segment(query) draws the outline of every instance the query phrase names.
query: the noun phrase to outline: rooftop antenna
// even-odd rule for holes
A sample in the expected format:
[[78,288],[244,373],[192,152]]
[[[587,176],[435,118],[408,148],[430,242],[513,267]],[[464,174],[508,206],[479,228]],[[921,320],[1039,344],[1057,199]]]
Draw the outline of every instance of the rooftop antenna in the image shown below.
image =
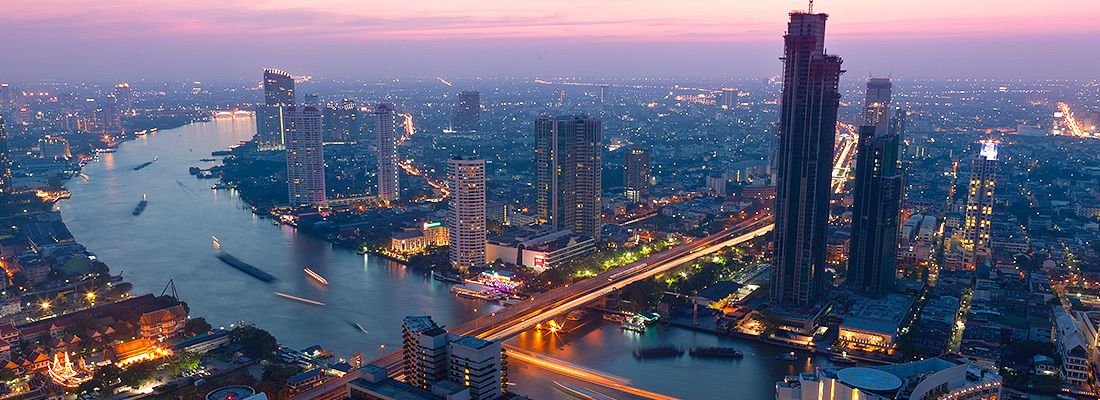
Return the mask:
[[808,11],[809,14],[812,14],[813,12],[813,0],[809,0]]

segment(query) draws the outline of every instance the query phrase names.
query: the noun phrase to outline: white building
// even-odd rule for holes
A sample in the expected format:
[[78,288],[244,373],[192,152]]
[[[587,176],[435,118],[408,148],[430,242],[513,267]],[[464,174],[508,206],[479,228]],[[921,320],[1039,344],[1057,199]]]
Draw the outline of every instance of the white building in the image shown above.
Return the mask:
[[399,199],[400,193],[399,189],[397,144],[401,135],[397,130],[397,115],[391,104],[382,103],[375,108],[376,126],[375,135],[377,139],[376,147],[377,151],[377,193],[381,200],[387,203],[395,202]]
[[447,171],[448,183],[451,192],[448,216],[449,237],[449,258],[452,265],[463,270],[484,265],[486,260],[486,206],[485,161],[467,157],[456,157],[448,161]]
[[1065,382],[1079,388],[1089,388],[1091,378],[1094,374],[1092,361],[1096,360],[1095,331],[1091,326],[1091,322],[1083,312],[1075,316],[1069,314],[1062,306],[1053,306],[1053,313],[1055,320],[1055,335],[1054,340],[1062,361],[1060,373]]
[[296,206],[301,205],[309,205],[320,206],[326,203],[321,112],[314,107],[292,106],[286,108],[286,127],[285,136],[288,198],[289,204]]
[[486,248],[486,261],[493,262],[497,260],[516,265],[528,267],[540,272],[577,259],[595,251],[595,240],[588,236],[574,233],[570,230],[552,231],[552,229],[541,229],[533,227],[512,230],[488,240]]
[[846,400],[882,400],[897,399],[920,400],[960,400],[1001,399],[1001,377],[992,371],[969,363],[962,359],[945,356],[908,363],[876,367],[852,367],[839,370],[820,370],[816,373],[806,373],[796,376],[789,376],[776,384],[776,400],[812,400],[821,399]]

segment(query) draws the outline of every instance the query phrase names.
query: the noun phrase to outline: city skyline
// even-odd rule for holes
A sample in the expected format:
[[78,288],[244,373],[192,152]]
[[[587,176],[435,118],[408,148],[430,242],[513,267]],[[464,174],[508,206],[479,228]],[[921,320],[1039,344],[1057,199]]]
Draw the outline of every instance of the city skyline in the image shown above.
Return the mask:
[[[10,38],[11,50],[26,54],[22,63],[0,65],[0,75],[29,80],[60,77],[174,79],[248,78],[255,65],[279,65],[319,77],[342,79],[429,76],[575,76],[723,78],[729,75],[762,77],[774,75],[781,50],[772,40],[786,11],[806,8],[805,2],[749,3],[703,2],[688,8],[647,1],[620,8],[615,2],[594,4],[581,10],[564,3],[494,2],[472,13],[460,4],[436,1],[391,8],[358,9],[345,0],[307,6],[250,2],[216,3],[201,1],[170,5],[153,3],[54,5],[49,1],[12,5],[19,12],[0,15],[0,35]],[[917,78],[996,77],[1053,78],[1091,78],[1087,65],[1095,64],[1100,55],[1085,50],[1100,34],[1094,22],[1100,13],[1088,0],[1062,1],[1057,8],[1031,2],[974,1],[957,4],[944,0],[907,4],[849,0],[819,3],[816,9],[836,15],[831,52],[850,54],[852,71]],[[596,64],[545,58],[546,51],[566,49],[604,60]],[[396,62],[365,69],[351,67],[380,52],[394,55]],[[304,46],[301,58],[278,50],[287,42]],[[56,52],[81,58],[80,64],[56,62]],[[1050,62],[1061,57],[1078,61],[1067,65]],[[31,51],[44,46],[58,51]]]

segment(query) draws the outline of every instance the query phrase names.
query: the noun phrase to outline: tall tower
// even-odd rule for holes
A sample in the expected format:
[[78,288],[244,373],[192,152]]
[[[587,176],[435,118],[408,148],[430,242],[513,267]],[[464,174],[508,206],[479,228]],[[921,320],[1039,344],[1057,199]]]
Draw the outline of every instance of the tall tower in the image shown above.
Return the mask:
[[126,114],[130,114],[134,111],[133,96],[133,92],[128,82],[123,82],[116,85],[114,89],[114,93],[122,112]]
[[863,126],[859,130],[860,136],[857,149],[852,236],[849,254],[847,284],[852,289],[873,295],[882,295],[892,290],[896,277],[897,236],[902,180],[898,164],[899,133],[891,129],[889,108],[891,84],[888,79],[875,78],[868,82]]
[[457,102],[454,107],[451,122],[451,130],[455,132],[477,132],[480,128],[480,93],[477,91],[462,91]]
[[280,148],[284,145],[285,121],[285,107],[295,105],[294,86],[294,78],[287,72],[277,69],[267,68],[263,73],[264,105],[256,107],[257,129],[256,140],[259,147],[269,149]]
[[721,92],[720,103],[720,108],[727,110],[735,108],[737,104],[737,100],[736,100],[738,92],[735,88],[722,88]]
[[296,206],[303,205],[321,206],[326,203],[321,112],[314,107],[298,106],[285,107],[286,123],[286,154],[288,193],[289,204]]
[[601,226],[602,184],[602,123],[583,114],[553,117],[539,117],[536,121],[537,148],[536,153],[538,195],[537,202],[538,218],[556,229],[569,229],[576,233],[599,239]]
[[983,140],[979,151],[974,155],[968,188],[968,193],[963,230],[962,246],[963,250],[963,269],[973,270],[990,256],[990,234],[994,201],[994,191],[996,183],[996,174],[998,163],[998,142],[994,140]]
[[823,13],[792,12],[785,39],[784,68],[779,141],[776,160],[777,182],[775,237],[775,270],[772,287],[773,302],[807,309],[819,300],[819,292],[823,290],[826,238],[832,164],[839,97],[838,86],[842,60],[838,57],[824,53],[825,28],[827,15]]
[[628,149],[625,155],[624,170],[624,196],[631,201],[637,202],[649,195],[650,163],[650,154],[648,149],[640,147],[633,147]]
[[396,130],[399,125],[397,121],[397,115],[391,104],[381,103],[375,109],[376,128],[375,132],[377,140],[377,176],[378,196],[384,201],[388,203],[396,202],[399,198],[397,142],[400,135]]
[[471,157],[456,157],[448,161],[447,167],[448,185],[451,191],[450,195],[448,217],[449,241],[449,258],[452,266],[463,270],[484,265],[486,261],[486,198],[485,161]]

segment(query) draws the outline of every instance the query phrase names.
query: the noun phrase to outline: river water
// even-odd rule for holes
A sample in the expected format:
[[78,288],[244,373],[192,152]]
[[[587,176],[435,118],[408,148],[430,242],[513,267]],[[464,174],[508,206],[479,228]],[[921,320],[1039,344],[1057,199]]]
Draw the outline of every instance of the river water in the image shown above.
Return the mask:
[[[271,332],[282,343],[297,349],[318,343],[344,357],[359,351],[368,360],[400,348],[401,319],[406,315],[428,314],[441,324],[453,326],[498,309],[497,305],[455,297],[444,284],[373,255],[363,256],[254,216],[234,192],[210,190],[211,180],[199,180],[187,174],[189,166],[209,166],[210,153],[251,137],[255,131],[253,119],[220,119],[163,131],[121,145],[117,153],[105,154],[85,167],[89,180],[73,179],[67,186],[73,197],[59,204],[65,221],[77,240],[135,285],[134,292],[160,294],[170,279],[195,316],[203,316],[215,326],[227,326],[243,319]],[[803,357],[794,363],[775,359],[783,350],[772,346],[679,329],[653,328],[643,335],[621,331],[613,324],[592,317],[586,324],[566,334],[523,333],[509,342],[553,357],[630,380],[632,386],[684,399],[774,399],[774,382],[782,376],[809,370],[828,361]],[[554,380],[585,387],[623,399],[633,398],[513,361],[509,365],[509,379],[516,383],[512,390],[539,399],[570,399],[553,388]],[[661,345],[719,345],[736,347],[746,354],[743,360],[698,360],[687,357],[639,361],[632,356],[633,349]],[[211,235],[218,237],[223,250],[279,278],[274,283],[264,283],[227,266],[214,257]],[[324,287],[306,278],[302,268],[309,267],[325,277],[331,285]],[[297,302],[273,295],[277,291],[325,303],[323,307]],[[130,214],[145,193],[150,204],[139,217]],[[133,168],[156,157],[158,161],[136,172]],[[363,325],[369,332],[360,332],[352,323]]]

